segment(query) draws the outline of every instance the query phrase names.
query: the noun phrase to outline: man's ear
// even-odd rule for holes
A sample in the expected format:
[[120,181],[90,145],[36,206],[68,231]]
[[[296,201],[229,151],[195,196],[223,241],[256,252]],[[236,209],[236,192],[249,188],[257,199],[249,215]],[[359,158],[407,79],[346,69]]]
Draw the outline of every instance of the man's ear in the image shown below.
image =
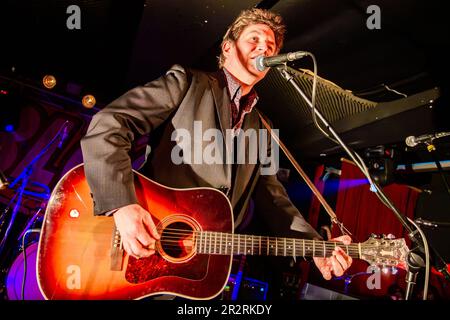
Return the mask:
[[225,58],[227,58],[230,54],[231,50],[233,46],[234,45],[232,41],[228,40],[226,41],[224,41],[222,45],[222,52]]

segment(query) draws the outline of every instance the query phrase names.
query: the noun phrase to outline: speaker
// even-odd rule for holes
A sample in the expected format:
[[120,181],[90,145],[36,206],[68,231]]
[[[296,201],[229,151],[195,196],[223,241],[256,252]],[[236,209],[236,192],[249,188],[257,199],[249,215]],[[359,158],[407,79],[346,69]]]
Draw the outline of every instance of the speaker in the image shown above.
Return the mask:
[[355,298],[347,295],[346,295],[327,289],[308,283],[306,283],[303,287],[301,294],[301,300],[359,300]]

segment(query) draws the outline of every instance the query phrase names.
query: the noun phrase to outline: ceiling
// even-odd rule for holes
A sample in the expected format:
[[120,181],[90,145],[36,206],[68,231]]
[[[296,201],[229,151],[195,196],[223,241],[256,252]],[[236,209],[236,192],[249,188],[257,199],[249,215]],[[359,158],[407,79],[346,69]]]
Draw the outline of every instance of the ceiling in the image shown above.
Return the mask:
[[[8,30],[2,37],[0,75],[37,85],[44,74],[55,73],[61,85],[54,91],[70,95],[82,94],[88,92],[96,95],[101,105],[109,102],[128,89],[156,78],[175,62],[207,70],[215,70],[221,38],[227,27],[241,10],[255,6],[271,9],[282,14],[287,24],[288,31],[283,51],[308,50],[316,56],[320,76],[353,93],[357,96],[375,102],[386,102],[417,94],[435,87],[441,88],[441,94],[445,97],[448,91],[449,23],[443,1],[403,0],[282,0],[256,1],[214,0],[178,1],[174,0],[118,1],[109,0],[63,1],[16,1],[8,0],[2,5],[1,30]],[[265,103],[261,99],[263,111],[275,119],[274,124],[282,131],[285,126],[287,144],[294,147],[296,152],[301,154],[314,145],[302,145],[297,143],[311,122],[304,114],[289,115],[287,107]],[[81,30],[70,30],[66,27],[67,7],[76,3],[81,9]],[[366,23],[370,15],[366,11],[369,5],[377,4],[381,10],[381,30],[368,30]],[[282,97],[284,88],[268,78],[261,96]],[[295,68],[312,68],[311,63],[306,59],[290,65]],[[441,125],[433,120],[429,124],[430,130]],[[376,137],[365,144],[377,144]],[[421,134],[408,127],[410,134]],[[317,155],[321,150],[315,150],[313,154]],[[391,122],[388,127],[397,125]]]

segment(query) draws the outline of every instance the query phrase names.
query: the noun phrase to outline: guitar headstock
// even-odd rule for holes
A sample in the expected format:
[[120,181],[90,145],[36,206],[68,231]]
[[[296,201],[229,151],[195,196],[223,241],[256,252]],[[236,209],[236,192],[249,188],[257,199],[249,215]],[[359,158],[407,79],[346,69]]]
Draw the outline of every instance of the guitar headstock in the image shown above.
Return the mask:
[[402,238],[394,240],[392,235],[384,236],[380,238],[372,235],[369,239],[361,244],[361,258],[373,266],[384,267],[390,267],[395,266],[404,268],[406,264],[406,258],[409,250],[404,239]]

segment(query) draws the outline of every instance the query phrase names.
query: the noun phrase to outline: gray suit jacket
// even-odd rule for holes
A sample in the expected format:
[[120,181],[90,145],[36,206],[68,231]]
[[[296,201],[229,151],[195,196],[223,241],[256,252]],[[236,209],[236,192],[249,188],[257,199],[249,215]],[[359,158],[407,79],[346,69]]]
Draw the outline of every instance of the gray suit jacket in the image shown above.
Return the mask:
[[[307,223],[289,199],[284,188],[274,175],[260,175],[260,163],[252,164],[247,162],[237,165],[233,180],[231,164],[222,163],[204,164],[188,163],[174,164],[170,156],[177,142],[172,139],[173,131],[183,129],[194,133],[194,121],[201,121],[202,132],[208,129],[220,129],[225,138],[227,129],[231,129],[230,99],[226,83],[221,73],[207,73],[183,68],[175,64],[165,75],[145,85],[132,89],[108,105],[93,117],[87,132],[81,143],[85,166],[85,173],[94,198],[94,213],[98,215],[123,206],[137,202],[134,188],[131,161],[128,153],[136,136],[149,134],[151,151],[141,172],[159,183],[175,188],[196,187],[212,187],[223,191],[229,198],[234,210],[236,228],[241,223],[246,211],[244,206],[251,195],[255,203],[257,212],[276,235],[291,236],[307,238],[320,237],[316,231]],[[263,128],[257,113],[254,108],[245,118],[242,130]],[[226,151],[226,144],[223,140],[216,143],[223,143]],[[203,142],[203,147],[212,142]]]

